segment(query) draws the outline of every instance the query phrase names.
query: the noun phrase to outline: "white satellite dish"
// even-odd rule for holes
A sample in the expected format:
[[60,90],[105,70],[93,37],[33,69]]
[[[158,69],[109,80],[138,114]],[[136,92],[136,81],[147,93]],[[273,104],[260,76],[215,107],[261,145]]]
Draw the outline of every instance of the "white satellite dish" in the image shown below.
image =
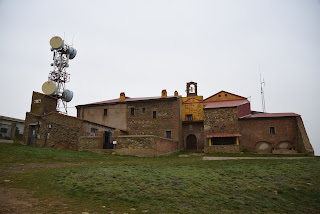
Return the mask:
[[56,94],[57,90],[57,87],[55,83],[51,81],[49,81],[45,82],[42,86],[42,91],[47,95],[51,95]]
[[61,37],[57,36],[55,36],[50,39],[50,44],[53,49],[59,49],[63,47],[64,46],[64,42]]

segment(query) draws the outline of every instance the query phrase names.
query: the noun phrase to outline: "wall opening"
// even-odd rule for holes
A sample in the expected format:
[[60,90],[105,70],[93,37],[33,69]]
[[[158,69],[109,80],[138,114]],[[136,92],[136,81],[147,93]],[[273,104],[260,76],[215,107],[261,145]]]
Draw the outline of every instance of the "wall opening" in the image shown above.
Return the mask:
[[188,137],[186,139],[186,150],[197,150],[197,140],[196,136],[191,134],[192,135],[188,135]]

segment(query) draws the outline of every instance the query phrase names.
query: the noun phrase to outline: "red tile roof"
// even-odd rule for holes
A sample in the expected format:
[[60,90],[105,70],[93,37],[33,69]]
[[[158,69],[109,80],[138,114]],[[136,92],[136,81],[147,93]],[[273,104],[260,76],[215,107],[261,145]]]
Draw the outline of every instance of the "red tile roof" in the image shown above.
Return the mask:
[[228,101],[217,101],[204,103],[204,109],[220,108],[227,107],[234,107],[239,106],[250,102],[247,100],[230,100]]
[[78,106],[93,105],[105,104],[112,103],[130,102],[135,101],[153,100],[161,99],[165,99],[177,97],[178,96],[171,96],[163,97],[159,96],[157,97],[146,97],[134,98],[126,97],[124,101],[120,101],[120,99],[119,98],[115,99],[114,99],[103,101],[92,103],[82,105],[78,105]]
[[215,134],[208,135],[205,137],[209,138],[220,137],[237,137],[242,135],[235,133],[217,133]]
[[242,118],[266,118],[281,117],[293,117],[300,116],[299,114],[291,113],[259,113],[257,114],[249,115]]

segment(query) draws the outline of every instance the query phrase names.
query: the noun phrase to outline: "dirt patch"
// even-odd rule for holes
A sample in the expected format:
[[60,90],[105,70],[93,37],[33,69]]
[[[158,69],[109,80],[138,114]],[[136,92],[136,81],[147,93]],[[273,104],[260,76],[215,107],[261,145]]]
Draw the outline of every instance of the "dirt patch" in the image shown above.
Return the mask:
[[[0,170],[4,172],[5,172],[5,174],[21,173],[31,171],[29,170],[33,170],[45,168],[56,168],[68,166],[82,165],[85,163],[30,163],[26,164],[21,164],[17,165],[5,166],[0,167]],[[3,174],[2,172],[1,174]]]
[[31,193],[28,193],[24,190],[11,188],[1,187],[0,185],[0,213],[9,213],[13,214],[18,213],[35,213],[32,210],[33,207],[37,206],[38,202],[39,203],[37,199],[33,198]]

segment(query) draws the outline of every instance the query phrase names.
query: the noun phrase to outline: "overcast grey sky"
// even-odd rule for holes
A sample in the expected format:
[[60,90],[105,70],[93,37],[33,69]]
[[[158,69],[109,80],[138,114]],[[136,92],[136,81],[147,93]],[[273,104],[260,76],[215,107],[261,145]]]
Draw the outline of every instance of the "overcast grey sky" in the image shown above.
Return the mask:
[[52,54],[49,41],[53,35],[61,36],[79,52],[67,70],[71,75],[71,80],[66,87],[74,92],[74,98],[69,104],[69,115],[76,115],[75,105],[117,98],[122,91],[130,97],[160,96],[162,89],[166,89],[171,96],[175,90],[185,97],[185,83],[192,80],[198,83],[198,94],[205,98],[222,90],[250,98],[252,110],[262,110],[260,91],[259,69],[265,80],[265,96],[267,112],[294,112],[302,115],[309,137],[317,155],[320,155],[320,117],[318,112],[320,105],[319,97],[320,61],[320,0],[249,0],[167,1],[163,0],[155,1],[148,0],[142,1],[130,0],[102,1],[92,0],[88,1],[0,0],[0,52],[1,96],[0,115],[25,119],[25,112],[30,110],[32,91],[42,92],[41,88],[51,70]]

